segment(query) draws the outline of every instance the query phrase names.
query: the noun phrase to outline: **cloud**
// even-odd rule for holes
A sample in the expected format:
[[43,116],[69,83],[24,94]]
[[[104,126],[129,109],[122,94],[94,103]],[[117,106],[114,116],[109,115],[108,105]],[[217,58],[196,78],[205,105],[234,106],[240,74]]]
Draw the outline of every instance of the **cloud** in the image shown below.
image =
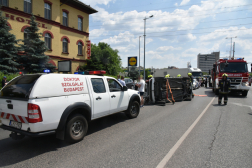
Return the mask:
[[[193,31],[203,21],[214,21],[216,17],[221,16],[213,13],[235,10],[239,7],[229,8],[229,6],[240,6],[249,4],[251,0],[223,0],[203,0],[200,5],[193,5],[187,8],[171,10],[163,10],[141,11],[134,10],[123,12],[119,11],[114,13],[109,12],[99,6],[99,4],[107,5],[113,3],[113,0],[94,0],[95,8],[100,12],[90,15],[90,39],[94,42],[98,42],[102,41],[110,44],[112,48],[118,49],[123,62],[123,66],[126,66],[126,57],[139,54],[139,36],[143,36],[144,26],[143,18],[146,16],[154,15],[154,17],[146,21],[146,32],[147,36],[146,41],[146,58],[152,58],[146,60],[146,66],[163,67],[167,67],[167,62],[159,60],[169,60],[169,65],[174,65],[180,67],[186,67],[186,62],[192,60],[197,61],[197,55],[200,53],[210,53],[214,51],[220,51],[224,55],[228,54],[230,46],[230,42],[224,38],[237,35],[236,43],[237,49],[236,54],[251,55],[251,49],[252,30],[245,27],[246,31],[234,31],[242,28],[240,27],[231,27],[223,29],[208,29],[212,33],[204,34],[195,34],[202,31]],[[141,62],[143,59],[143,37],[141,37]],[[180,5],[187,4],[191,0],[183,0]],[[196,63],[191,64],[195,67]],[[247,14],[249,16],[250,13],[246,13],[244,16]],[[224,17],[224,19],[228,19],[228,17]],[[220,23],[216,23],[217,27]],[[91,2],[90,0],[84,3]],[[176,6],[180,4],[174,4]]]
[[181,5],[185,5],[189,2],[191,1],[189,0],[184,0],[179,4]]
[[87,5],[95,6],[95,5],[99,4],[102,5],[100,4],[107,5],[112,1],[113,2],[115,2],[115,0],[78,0],[80,1]]
[[157,47],[157,51],[165,51],[172,50],[170,51],[176,50],[180,50],[183,48],[181,47],[176,48],[172,46],[163,46],[158,48]]

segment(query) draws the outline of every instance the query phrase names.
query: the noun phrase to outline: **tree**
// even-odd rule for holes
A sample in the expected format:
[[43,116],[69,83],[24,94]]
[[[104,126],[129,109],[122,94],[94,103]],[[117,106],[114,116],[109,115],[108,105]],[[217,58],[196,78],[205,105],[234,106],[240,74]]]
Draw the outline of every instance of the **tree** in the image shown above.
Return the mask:
[[57,68],[53,65],[48,63],[49,59],[49,57],[43,53],[48,50],[46,46],[45,47],[45,42],[40,39],[42,34],[43,33],[38,33],[39,30],[37,24],[35,16],[32,14],[30,23],[30,27],[26,27],[27,34],[27,38],[23,40],[24,45],[21,45],[21,48],[24,53],[19,56],[20,68],[29,73],[40,73],[44,71],[42,70],[49,69],[51,70],[51,72],[55,72],[55,68]]
[[134,80],[136,80],[138,78],[139,74],[139,72],[136,66],[131,66],[129,69],[128,76]]
[[5,74],[7,74],[14,73],[18,71],[17,66],[20,65],[16,62],[18,54],[18,49],[17,45],[18,41],[15,36],[9,32],[11,30],[9,26],[7,24],[7,18],[2,16],[2,11],[0,11],[0,71],[1,71]]
[[[150,70],[152,69],[145,69],[145,78],[146,80],[151,73],[150,72]],[[144,71],[143,72],[142,70],[141,75],[144,75]]]
[[93,44],[91,44],[91,59],[89,60],[87,60],[87,65],[82,66],[80,69],[83,70],[104,70],[108,73],[107,74],[113,75],[117,75],[121,70],[121,59],[119,55],[118,56],[119,51],[115,49],[115,50],[110,47],[107,43],[101,42],[97,44],[99,45]]

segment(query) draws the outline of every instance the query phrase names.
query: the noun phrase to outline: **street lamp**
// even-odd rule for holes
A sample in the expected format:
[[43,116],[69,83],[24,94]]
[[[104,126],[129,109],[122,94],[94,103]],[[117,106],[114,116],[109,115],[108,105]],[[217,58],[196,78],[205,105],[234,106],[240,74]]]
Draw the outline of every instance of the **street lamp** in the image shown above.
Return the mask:
[[232,49],[232,38],[237,38],[237,36],[233,37],[227,37],[225,38],[228,39],[230,38],[231,40],[230,53],[230,57],[231,59]]
[[139,77],[140,75],[140,40],[141,36],[139,36]]
[[149,16],[147,19],[145,16],[144,21],[144,82],[145,80],[145,40],[146,34],[145,36],[146,30],[146,20],[153,17],[153,15]]

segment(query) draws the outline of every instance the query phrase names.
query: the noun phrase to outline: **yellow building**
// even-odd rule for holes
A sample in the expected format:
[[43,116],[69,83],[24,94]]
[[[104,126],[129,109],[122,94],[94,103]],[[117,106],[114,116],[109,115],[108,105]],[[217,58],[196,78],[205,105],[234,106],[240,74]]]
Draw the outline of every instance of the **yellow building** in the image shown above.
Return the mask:
[[3,16],[8,17],[8,25],[13,29],[9,32],[16,36],[16,39],[23,39],[27,37],[26,30],[25,30],[29,25],[31,14],[32,12],[36,18],[36,22],[38,22],[39,32],[43,34],[42,40],[44,40],[49,50],[44,53],[50,57],[50,63],[54,64],[57,68],[58,64],[58,61],[71,60],[72,64],[72,68],[71,73],[77,71],[79,66],[85,64],[86,60],[89,56],[90,50],[86,50],[89,43],[90,45],[89,36],[89,15],[97,12],[96,10],[85,4],[77,0],[0,0],[0,5],[2,5]]

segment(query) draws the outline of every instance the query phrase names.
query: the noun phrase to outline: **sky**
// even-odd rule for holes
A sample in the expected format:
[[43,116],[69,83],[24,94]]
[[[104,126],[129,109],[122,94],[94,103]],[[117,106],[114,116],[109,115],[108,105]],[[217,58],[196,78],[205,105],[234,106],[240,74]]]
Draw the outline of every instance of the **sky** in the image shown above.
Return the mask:
[[[244,57],[247,61],[252,63],[252,0],[157,0],[79,0],[99,11],[95,14],[90,15],[89,20],[89,38],[92,43],[107,42],[113,49],[117,49],[122,60],[122,66],[127,68],[127,58],[131,56],[139,56],[139,38],[140,40],[140,65],[143,66],[144,50],[144,17],[148,18],[146,21],[145,58],[146,68],[166,68],[169,66],[175,66],[181,68],[186,68],[187,62],[191,62],[192,67],[197,67],[197,57],[198,53],[207,54],[220,51],[220,57],[229,57],[231,40],[230,37],[238,37],[232,39],[235,44],[235,57]],[[149,18],[152,15],[153,17]]]

